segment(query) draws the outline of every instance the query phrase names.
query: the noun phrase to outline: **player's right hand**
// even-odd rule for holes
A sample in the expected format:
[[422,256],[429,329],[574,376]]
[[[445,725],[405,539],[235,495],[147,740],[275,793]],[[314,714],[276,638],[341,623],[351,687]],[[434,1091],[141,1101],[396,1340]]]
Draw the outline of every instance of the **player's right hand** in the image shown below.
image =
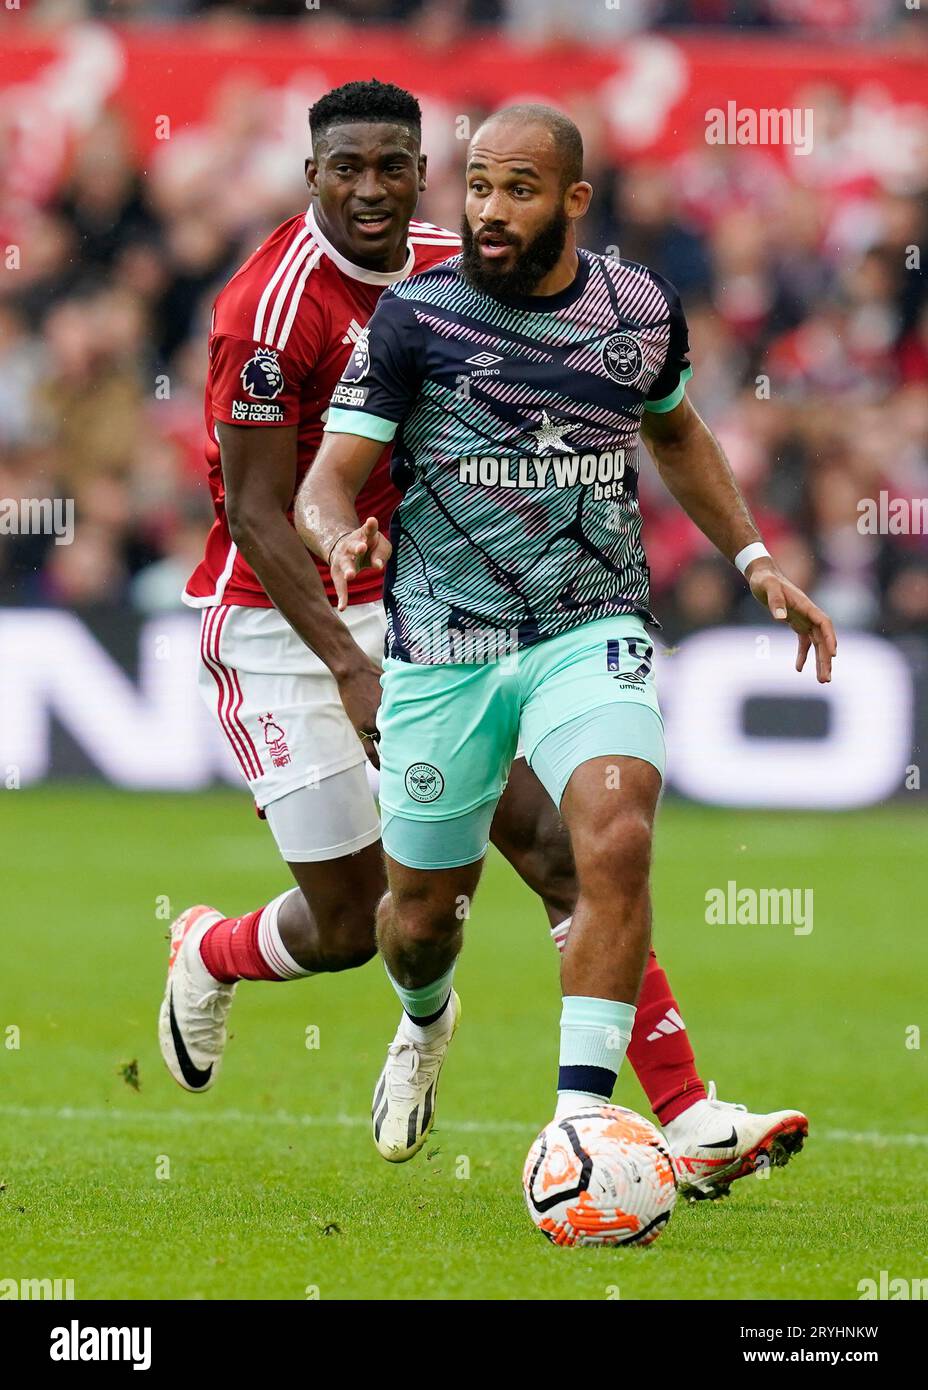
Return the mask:
[[373,662],[364,662],[337,679],[339,695],[346,713],[363,745],[367,757],[376,768],[380,766],[377,745],[379,739],[376,718],[381,697],[380,670]]
[[329,559],[329,568],[338,599],[337,610],[342,612],[348,604],[348,585],[356,574],[367,567],[383,570],[392,552],[392,545],[379,529],[379,523],[375,517],[369,517],[361,526],[338,539],[332,549]]

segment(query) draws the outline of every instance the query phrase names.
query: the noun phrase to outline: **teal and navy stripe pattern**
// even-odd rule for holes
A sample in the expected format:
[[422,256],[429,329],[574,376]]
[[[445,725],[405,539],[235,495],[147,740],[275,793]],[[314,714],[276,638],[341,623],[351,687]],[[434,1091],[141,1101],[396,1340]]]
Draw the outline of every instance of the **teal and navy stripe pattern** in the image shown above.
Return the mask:
[[644,411],[672,409],[690,373],[686,323],[675,289],[643,266],[582,252],[576,281],[558,296],[503,301],[480,292],[464,280],[457,257],[383,294],[362,342],[334,393],[326,429],[395,440],[391,472],[404,498],[394,517],[385,595],[388,617],[387,656],[418,663],[465,662],[505,654],[613,613],[636,613],[653,622],[638,500],[638,436]]

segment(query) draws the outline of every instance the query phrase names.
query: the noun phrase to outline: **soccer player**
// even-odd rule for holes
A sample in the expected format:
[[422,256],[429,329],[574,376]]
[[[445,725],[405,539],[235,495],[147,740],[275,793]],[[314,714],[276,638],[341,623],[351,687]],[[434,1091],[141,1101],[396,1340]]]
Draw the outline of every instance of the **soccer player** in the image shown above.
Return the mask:
[[[365,773],[377,763],[374,735],[385,622],[380,572],[370,571],[352,587],[349,603],[339,615],[327,565],[314,564],[292,529],[293,496],[320,443],[326,406],[346,363],[364,361],[364,329],[382,292],[460,250],[458,234],[411,219],[425,178],[418,104],[410,94],[388,84],[361,81],[328,92],[309,113],[314,154],[305,167],[311,206],[273,231],[218,295],[212,316],[205,412],[209,477],[216,515],[203,562],[188,582],[185,601],[202,611],[200,685],[298,886],[234,919],[202,904],[185,910],[172,926],[169,971],[159,1022],[160,1047],[172,1076],[190,1092],[210,1089],[219,1074],[235,986],[239,980],[289,980],[363,965],[375,952],[375,911],[386,888],[377,809]],[[783,1116],[754,1115],[715,1100],[699,1078],[684,1021],[663,970],[650,952],[629,1057],[695,1192],[716,1195],[753,1165]],[[542,897],[558,948],[565,942],[577,890],[568,837],[555,807],[523,759],[515,760],[491,837],[526,883]],[[358,497],[363,510],[386,526],[399,497],[390,479],[386,445]],[[787,1124],[805,1124],[791,1111]]]
[[[390,887],[378,910],[378,941],[405,1016],[375,1088],[372,1111],[374,1140],[384,1159],[404,1162],[420,1149],[434,1120],[436,1083],[460,1014],[452,977],[463,939],[459,905],[475,893],[491,828],[520,739],[529,764],[559,808],[572,842],[579,891],[561,961],[563,994],[557,1114],[609,1099],[632,1033],[650,938],[649,870],[652,830],[665,761],[662,725],[653,684],[648,581],[637,496],[637,444],[642,434],[670,491],[716,546],[742,569],[757,600],[799,633],[798,669],[814,643],[819,681],[829,681],[836,640],[829,619],[781,573],[765,548],[718,445],[686,398],[688,339],[683,311],[674,288],[644,267],[577,250],[574,228],[593,192],[582,176],[582,142],[573,122],[546,107],[522,106],[502,111],[480,127],[469,149],[462,254],[386,291],[332,398],[323,443],[297,497],[296,530],[329,568],[344,612],[357,575],[384,574],[387,639],[379,714],[382,836]],[[705,1192],[712,1164],[731,1173],[741,1111],[703,1101],[716,1127],[691,1165],[677,1157],[684,1180]],[[388,532],[364,504],[364,491],[392,441],[392,475],[403,496]],[[781,1162],[800,1145],[807,1123],[796,1111],[764,1117],[766,1153]]]

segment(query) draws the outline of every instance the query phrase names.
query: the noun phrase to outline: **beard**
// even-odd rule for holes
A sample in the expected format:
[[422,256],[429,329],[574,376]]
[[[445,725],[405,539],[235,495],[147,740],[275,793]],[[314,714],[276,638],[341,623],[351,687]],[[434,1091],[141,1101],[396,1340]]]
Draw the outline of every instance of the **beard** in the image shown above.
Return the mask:
[[462,271],[467,281],[480,292],[502,297],[531,295],[541,281],[554,268],[564,251],[570,221],[563,208],[559,208],[529,243],[525,244],[521,239],[504,232],[497,232],[515,248],[516,256],[510,269],[503,269],[482,256],[465,214],[462,220]]

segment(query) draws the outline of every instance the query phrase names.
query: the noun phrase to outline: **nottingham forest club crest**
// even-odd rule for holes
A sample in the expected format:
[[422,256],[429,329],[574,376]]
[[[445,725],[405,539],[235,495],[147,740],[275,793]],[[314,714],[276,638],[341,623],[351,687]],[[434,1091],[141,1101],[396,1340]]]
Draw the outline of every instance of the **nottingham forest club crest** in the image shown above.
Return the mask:
[[629,333],[622,332],[610,335],[604,342],[601,353],[603,365],[612,378],[623,385],[628,385],[637,381],[641,374],[643,366],[643,353],[637,340]]
[[267,349],[258,349],[246,363],[241,372],[241,380],[244,390],[254,399],[267,401],[275,399],[284,388],[284,379],[276,351]]
[[284,729],[276,722],[272,713],[259,716],[259,722],[263,730],[265,743],[272,762],[275,767],[283,767],[288,765],[291,760]]

